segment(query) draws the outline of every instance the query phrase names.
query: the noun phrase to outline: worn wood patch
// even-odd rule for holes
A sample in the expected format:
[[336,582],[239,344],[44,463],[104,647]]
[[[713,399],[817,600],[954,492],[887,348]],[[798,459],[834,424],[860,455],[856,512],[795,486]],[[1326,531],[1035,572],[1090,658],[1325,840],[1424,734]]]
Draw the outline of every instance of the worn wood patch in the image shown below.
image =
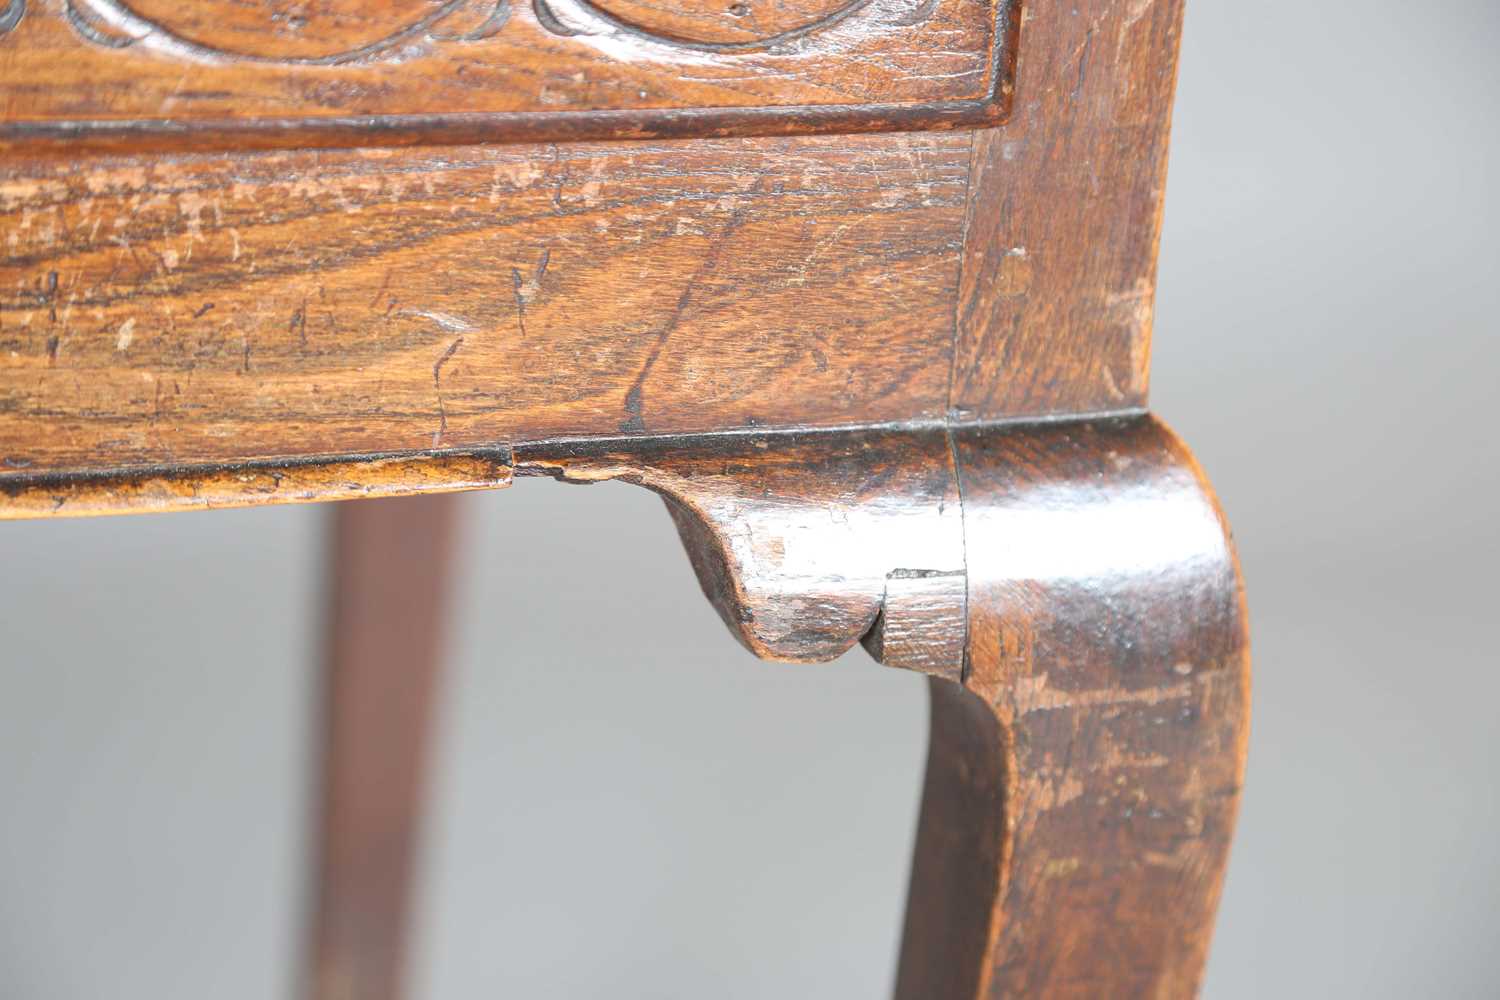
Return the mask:
[[930,751],[896,992],[897,1000],[1132,997],[1189,998],[1198,994],[1244,771],[1249,705],[1248,639],[1240,578],[1226,523],[1189,451],[1152,417],[1132,419],[964,429],[954,432],[956,464],[963,491],[968,627],[964,689],[933,683]]
[[812,662],[834,659],[860,641],[885,664],[960,680],[966,631],[963,515],[949,438],[942,428],[716,435],[685,439],[541,443],[515,450],[517,474],[548,474],[573,483],[617,478],[646,486],[663,494],[706,595],[737,639],[757,655],[776,660]]
[[0,189],[0,476],[488,446],[551,436],[685,432],[756,426],[863,423],[942,416],[948,385],[969,137],[910,135],[538,147],[533,146],[106,160],[67,173],[39,163],[8,164]]
[[1079,6],[1028,6],[1017,113],[1005,126],[979,133],[288,152],[7,157],[0,175],[0,478],[266,461],[353,453],[408,454],[566,437],[687,433],[949,419],[956,424],[1142,409],[1145,403],[1155,256],[1180,0],[1090,1]]
[[42,476],[0,475],[0,520],[40,517],[79,517],[131,513],[157,513],[280,504],[399,497],[508,487],[511,477],[511,455],[508,448],[479,451],[443,451],[397,455],[314,456],[298,460],[166,467]]
[[1183,0],[1083,0],[1070,4],[1037,5],[1028,10],[1015,114],[1005,127],[977,134],[960,307],[952,407],[965,422],[1001,419],[1023,412],[1056,415],[1140,409],[1146,405],[1157,249],[1165,185],[1169,128]]
[[5,97],[3,136],[12,143],[40,140],[164,146],[354,144],[556,139],[936,128],[1000,121],[1010,87],[1019,0],[681,0],[667,5],[631,0],[330,0],[314,4],[248,4],[234,0],[51,0],[9,0],[0,6],[0,91]]

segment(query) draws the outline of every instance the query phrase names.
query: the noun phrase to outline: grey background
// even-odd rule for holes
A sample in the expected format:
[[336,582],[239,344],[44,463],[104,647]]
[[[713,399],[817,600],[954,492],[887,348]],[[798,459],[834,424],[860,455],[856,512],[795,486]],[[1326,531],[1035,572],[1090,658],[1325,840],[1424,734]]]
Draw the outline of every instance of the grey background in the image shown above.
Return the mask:
[[[1235,524],[1250,587],[1257,665],[1252,767],[1205,995],[1211,998],[1485,996],[1500,992],[1500,857],[1496,829],[1496,445],[1500,7],[1491,1],[1328,0],[1286,8],[1197,0],[1188,13],[1160,275],[1153,404],[1196,446]],[[731,642],[702,599],[658,501],[628,486],[578,488],[531,480],[506,493],[474,498],[426,848],[412,983],[416,998],[867,998],[885,995],[892,971],[925,733],[922,682],[852,655],[833,667],[758,664]],[[0,996],[17,999],[286,997],[295,965],[307,810],[321,509],[292,509],[3,526],[0,553]]]

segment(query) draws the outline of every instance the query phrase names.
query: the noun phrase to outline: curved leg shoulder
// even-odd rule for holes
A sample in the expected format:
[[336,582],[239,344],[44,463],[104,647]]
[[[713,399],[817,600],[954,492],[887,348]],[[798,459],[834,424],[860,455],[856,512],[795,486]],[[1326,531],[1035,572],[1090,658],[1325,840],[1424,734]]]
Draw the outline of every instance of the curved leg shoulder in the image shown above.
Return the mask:
[[626,478],[663,493],[707,595],[741,643],[767,659],[830,660],[861,640],[880,661],[933,675],[931,744],[897,992],[903,998],[1186,996],[1195,993],[1205,957],[1241,781],[1248,720],[1248,649],[1240,579],[1224,520],[1187,448],[1152,417],[990,427],[739,435],[671,442],[594,445],[517,455],[518,471],[544,471],[571,480]]

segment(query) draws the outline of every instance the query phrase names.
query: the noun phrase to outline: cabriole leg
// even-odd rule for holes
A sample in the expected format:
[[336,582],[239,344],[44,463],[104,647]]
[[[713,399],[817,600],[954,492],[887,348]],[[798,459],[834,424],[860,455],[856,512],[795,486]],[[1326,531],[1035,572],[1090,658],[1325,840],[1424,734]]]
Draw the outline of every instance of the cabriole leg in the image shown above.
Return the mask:
[[968,661],[963,687],[933,681],[931,744],[897,990],[899,1000],[1020,997],[1191,997],[1199,985],[1225,865],[1243,768],[1248,719],[1248,652],[1239,576],[1219,511],[1187,450],[1156,422],[1143,418],[1116,422],[960,432],[955,442],[964,497],[969,603]]
[[832,659],[859,640],[881,661],[932,675],[932,735],[897,991],[900,1000],[989,1000],[1002,997],[1185,997],[1197,991],[1227,855],[1243,765],[1248,719],[1248,649],[1239,576],[1222,517],[1189,452],[1151,416],[1141,417],[944,430],[892,430],[729,436],[667,447],[603,445],[517,454],[518,470],[575,479],[624,478],[663,492],[706,592],[738,639],[762,657],[804,661]]

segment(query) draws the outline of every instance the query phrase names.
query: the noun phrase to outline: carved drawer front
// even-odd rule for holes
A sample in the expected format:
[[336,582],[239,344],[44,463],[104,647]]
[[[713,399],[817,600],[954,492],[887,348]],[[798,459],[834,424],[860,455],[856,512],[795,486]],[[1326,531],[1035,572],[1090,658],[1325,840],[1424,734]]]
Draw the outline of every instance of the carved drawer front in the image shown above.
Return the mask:
[[265,0],[0,0],[0,87],[7,101],[0,137],[10,146],[49,142],[202,146],[232,134],[238,144],[284,145],[315,140],[319,132],[340,143],[376,144],[487,139],[529,140],[935,128],[992,123],[1003,118],[1010,89],[1019,0]]

